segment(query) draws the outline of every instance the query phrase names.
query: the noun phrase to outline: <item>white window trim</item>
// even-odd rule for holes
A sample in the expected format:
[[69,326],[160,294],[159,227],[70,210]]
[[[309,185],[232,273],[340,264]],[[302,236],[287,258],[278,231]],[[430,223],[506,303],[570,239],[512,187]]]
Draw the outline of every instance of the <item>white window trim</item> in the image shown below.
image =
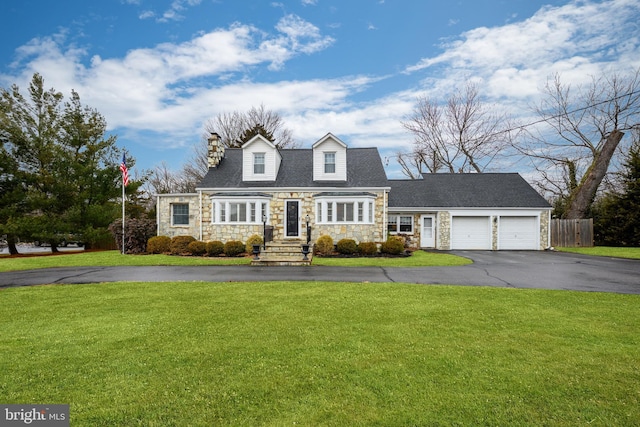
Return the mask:
[[[326,152],[323,152],[323,173],[326,175],[335,175],[337,172],[337,153],[334,151],[330,151]],[[333,163],[328,163],[327,160],[327,156],[329,155],[333,155]],[[327,165],[333,165],[333,172],[327,172]]]
[[[254,152],[253,155],[253,175],[261,175],[261,176],[266,174],[266,153],[262,152]],[[262,172],[256,172],[256,166],[261,164],[262,168]],[[257,160],[256,162],[258,156],[261,156],[262,160],[262,163],[257,163]]]
[[[348,224],[374,224],[375,210],[375,197],[352,197],[344,196],[342,197],[316,197],[315,203],[316,209],[316,223],[323,225]],[[348,203],[353,204],[353,219],[350,221],[337,221],[338,207],[336,206],[340,203]],[[358,213],[359,203],[362,203],[363,213],[361,222]],[[329,218],[329,210],[332,214],[332,218]]]
[[[171,208],[171,226],[174,227],[189,227],[190,225],[190,207],[189,203],[179,202],[175,202],[177,203],[172,203],[170,204]],[[187,223],[185,224],[175,224],[174,221],[175,216],[174,209],[178,205],[182,206],[186,205],[188,213],[187,214]]]
[[[256,225],[263,223],[262,215],[266,214],[268,223],[270,218],[270,203],[268,199],[256,197],[258,198],[212,198],[211,203],[212,214],[211,223],[214,224],[223,224],[240,225],[249,224]],[[230,208],[231,204],[246,204],[246,221],[230,221]],[[255,218],[251,219],[252,208],[251,204],[255,204]],[[224,222],[221,218],[221,211],[223,206],[225,210],[225,215]],[[261,208],[265,205],[265,211]]]
[[[388,215],[386,227],[388,233],[392,235],[403,234],[413,235],[415,232],[415,228],[414,219],[413,215],[409,214],[404,214],[394,213]],[[411,218],[411,231],[400,231],[401,222],[401,218]],[[396,218],[396,231],[388,231],[388,225],[392,217]]]

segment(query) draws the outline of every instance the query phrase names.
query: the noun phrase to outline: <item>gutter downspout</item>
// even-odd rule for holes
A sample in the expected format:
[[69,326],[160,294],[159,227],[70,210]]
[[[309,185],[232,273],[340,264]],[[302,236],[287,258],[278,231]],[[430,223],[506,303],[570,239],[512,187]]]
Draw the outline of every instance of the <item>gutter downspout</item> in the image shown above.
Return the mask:
[[385,189],[383,193],[384,195],[383,217],[382,232],[382,236],[383,240],[382,242],[386,241],[386,229],[387,223],[388,207],[387,194],[387,190]]
[[199,239],[197,240],[202,241],[203,239],[203,220],[202,216],[203,212],[202,203],[202,191],[200,190],[198,191],[199,197]]
[[547,212],[548,220],[548,224],[547,229],[548,227],[547,234],[548,234],[547,239],[546,249],[552,248],[551,247],[551,225],[552,227],[551,220],[552,220],[551,215],[552,217],[551,212],[553,212],[549,209]]
[[160,194],[156,195],[156,212],[157,236],[160,236],[160,210]]

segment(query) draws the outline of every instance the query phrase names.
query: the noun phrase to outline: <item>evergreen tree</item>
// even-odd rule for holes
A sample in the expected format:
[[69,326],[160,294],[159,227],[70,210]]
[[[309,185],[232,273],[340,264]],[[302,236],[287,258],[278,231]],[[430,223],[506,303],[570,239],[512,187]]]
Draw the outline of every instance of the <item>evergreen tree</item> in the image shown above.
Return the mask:
[[[58,244],[69,234],[82,234],[86,243],[109,235],[107,227],[118,216],[121,190],[119,164],[115,137],[105,137],[106,122],[98,112],[82,105],[78,94],[73,90],[70,100],[63,104],[63,95],[53,89],[45,90],[43,77],[35,73],[29,87],[29,98],[24,98],[16,84],[8,90],[0,89],[0,139],[2,146],[0,157],[12,159],[0,168],[0,201],[4,202],[0,211],[0,229],[9,235],[31,241],[49,242],[54,253]],[[126,190],[135,190],[138,186],[130,186]]]

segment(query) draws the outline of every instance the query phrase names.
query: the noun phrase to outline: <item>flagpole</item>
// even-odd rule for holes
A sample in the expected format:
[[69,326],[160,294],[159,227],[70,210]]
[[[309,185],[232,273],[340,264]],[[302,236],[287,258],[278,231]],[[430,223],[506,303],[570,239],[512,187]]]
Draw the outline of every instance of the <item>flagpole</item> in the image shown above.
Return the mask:
[[122,253],[124,256],[125,252],[125,181],[123,178],[122,183]]

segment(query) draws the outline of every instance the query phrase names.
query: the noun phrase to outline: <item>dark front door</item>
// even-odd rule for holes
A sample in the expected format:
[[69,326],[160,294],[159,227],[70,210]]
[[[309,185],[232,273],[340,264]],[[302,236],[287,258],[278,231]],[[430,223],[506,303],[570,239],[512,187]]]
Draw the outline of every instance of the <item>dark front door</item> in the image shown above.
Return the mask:
[[295,200],[287,200],[286,203],[286,237],[299,237],[299,201]]

